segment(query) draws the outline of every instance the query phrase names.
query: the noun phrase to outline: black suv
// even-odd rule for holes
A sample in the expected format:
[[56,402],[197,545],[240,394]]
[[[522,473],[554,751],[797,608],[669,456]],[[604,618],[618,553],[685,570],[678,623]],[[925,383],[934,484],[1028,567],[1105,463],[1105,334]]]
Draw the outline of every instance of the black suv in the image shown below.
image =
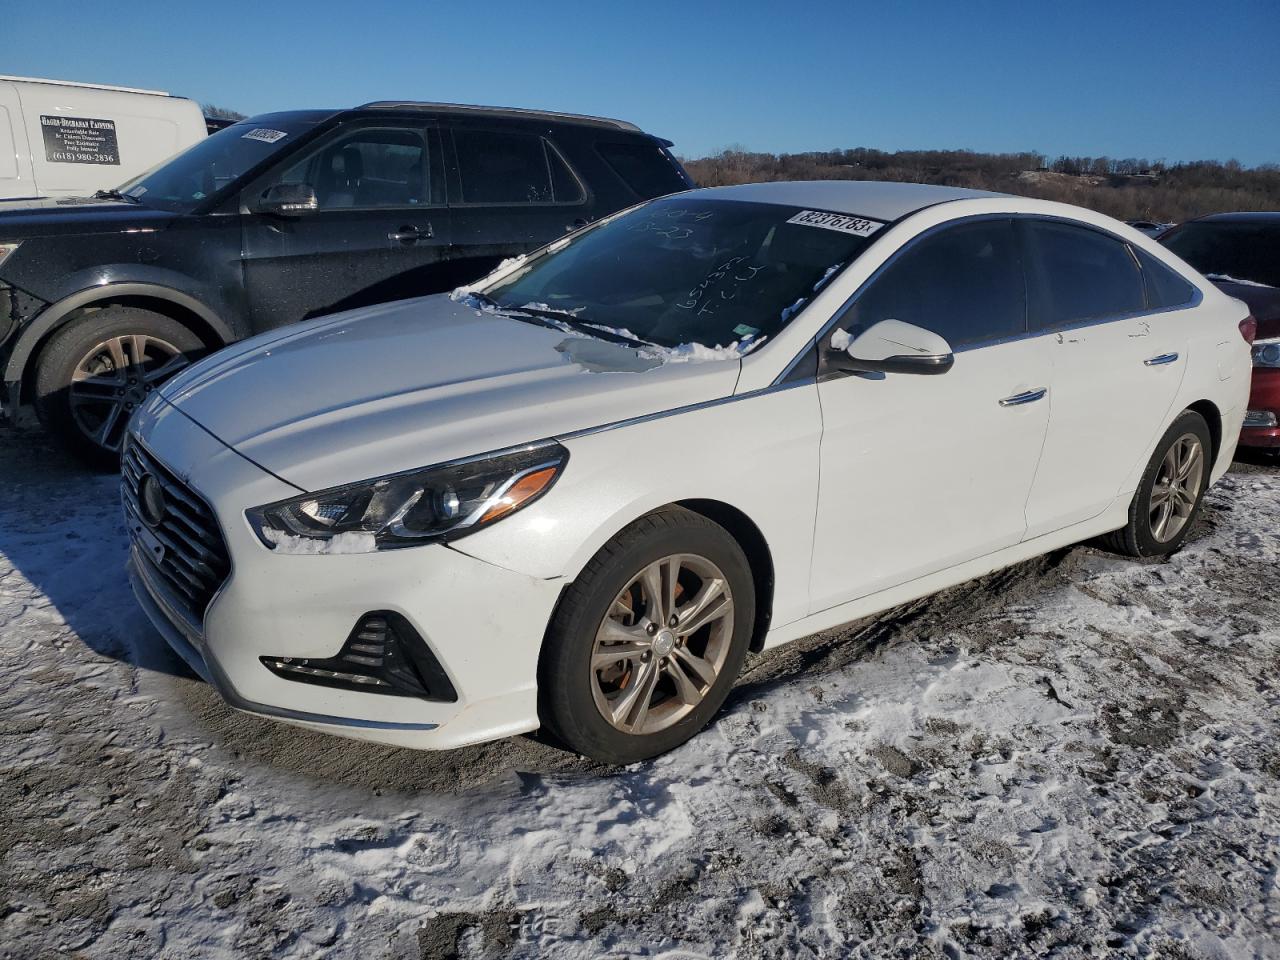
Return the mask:
[[84,458],[108,466],[116,460],[129,414],[153,388],[199,354],[269,328],[348,308],[451,289],[482,276],[505,258],[521,255],[619,208],[694,186],[664,141],[622,121],[538,111],[407,102],[379,102],[348,110],[276,112],[236,123],[122,187],[90,198],[0,202],[0,407],[13,417],[20,403],[33,402],[41,422]]

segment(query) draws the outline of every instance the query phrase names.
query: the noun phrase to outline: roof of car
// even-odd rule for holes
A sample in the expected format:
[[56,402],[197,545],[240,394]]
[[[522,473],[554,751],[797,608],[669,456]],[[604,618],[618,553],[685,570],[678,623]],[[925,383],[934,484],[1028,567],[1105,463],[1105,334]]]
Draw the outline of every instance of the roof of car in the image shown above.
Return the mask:
[[929,206],[954,200],[1002,197],[1007,195],[985,191],[921,184],[873,181],[828,180],[755,183],[705,189],[698,192],[720,198],[807,207],[867,217],[879,220],[892,221]]
[[438,114],[473,115],[495,117],[547,120],[605,127],[637,133],[643,132],[639,127],[630,122],[604,117],[525,108],[474,105],[420,101],[398,101],[376,101],[363,104],[355,109],[364,110],[404,110],[428,112]]
[[1258,212],[1234,212],[1211,214],[1203,217],[1197,218],[1197,222],[1234,222],[1275,224],[1280,223],[1280,212],[1256,211]]

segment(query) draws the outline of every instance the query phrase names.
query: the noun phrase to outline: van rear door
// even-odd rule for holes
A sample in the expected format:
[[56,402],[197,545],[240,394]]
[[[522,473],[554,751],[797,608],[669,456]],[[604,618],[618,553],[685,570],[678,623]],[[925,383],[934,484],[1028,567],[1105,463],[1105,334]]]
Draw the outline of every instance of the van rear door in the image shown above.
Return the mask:
[[0,82],[0,199],[33,197],[38,195],[31,164],[30,152],[22,120],[21,105],[15,88],[12,83]]

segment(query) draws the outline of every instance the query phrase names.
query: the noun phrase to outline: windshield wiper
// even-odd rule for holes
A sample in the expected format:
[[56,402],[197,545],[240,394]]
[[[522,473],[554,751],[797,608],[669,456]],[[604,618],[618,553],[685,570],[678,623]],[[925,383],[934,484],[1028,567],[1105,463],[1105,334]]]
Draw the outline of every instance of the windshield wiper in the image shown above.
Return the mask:
[[599,339],[635,347],[655,346],[650,342],[624,334],[614,329],[583,320],[575,312],[546,307],[523,306],[519,307],[509,307],[500,305],[500,309],[553,320],[564,324],[577,331]]
[[[581,319],[572,311],[542,306],[518,306],[505,304],[482,292],[473,290],[467,292],[466,297],[479,302],[484,306],[517,319],[530,319],[547,328],[562,330],[567,327],[595,338],[634,347],[657,346],[649,342]],[[549,323],[540,322],[544,320],[553,321]]]
[[136,197],[121,193],[118,189],[100,189],[92,197],[96,199],[109,199],[123,201],[135,204],[140,204],[141,200]]

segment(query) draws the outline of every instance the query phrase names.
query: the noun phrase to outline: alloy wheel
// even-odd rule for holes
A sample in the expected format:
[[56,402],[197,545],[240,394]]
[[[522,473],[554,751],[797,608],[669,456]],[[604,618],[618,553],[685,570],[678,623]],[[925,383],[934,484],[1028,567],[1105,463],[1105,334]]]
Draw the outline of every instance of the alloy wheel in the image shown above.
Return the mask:
[[727,578],[712,561],[694,554],[676,554],[659,559],[640,570],[617,595],[596,632],[590,668],[594,701],[603,718],[618,730],[630,734],[651,734],[672,726],[693,711],[713,687],[729,656],[734,626],[734,602]]
[[1195,434],[1183,434],[1168,448],[1157,473],[1150,497],[1150,524],[1152,535],[1157,542],[1166,543],[1176,538],[1190,520],[1198,499],[1204,479],[1204,450],[1200,439]]
[[104,450],[116,452],[120,449],[128,421],[134,410],[146,401],[155,388],[190,363],[190,358],[166,340],[144,334],[126,334],[105,340],[87,351],[75,368],[68,391],[71,413],[77,429],[93,443]]

